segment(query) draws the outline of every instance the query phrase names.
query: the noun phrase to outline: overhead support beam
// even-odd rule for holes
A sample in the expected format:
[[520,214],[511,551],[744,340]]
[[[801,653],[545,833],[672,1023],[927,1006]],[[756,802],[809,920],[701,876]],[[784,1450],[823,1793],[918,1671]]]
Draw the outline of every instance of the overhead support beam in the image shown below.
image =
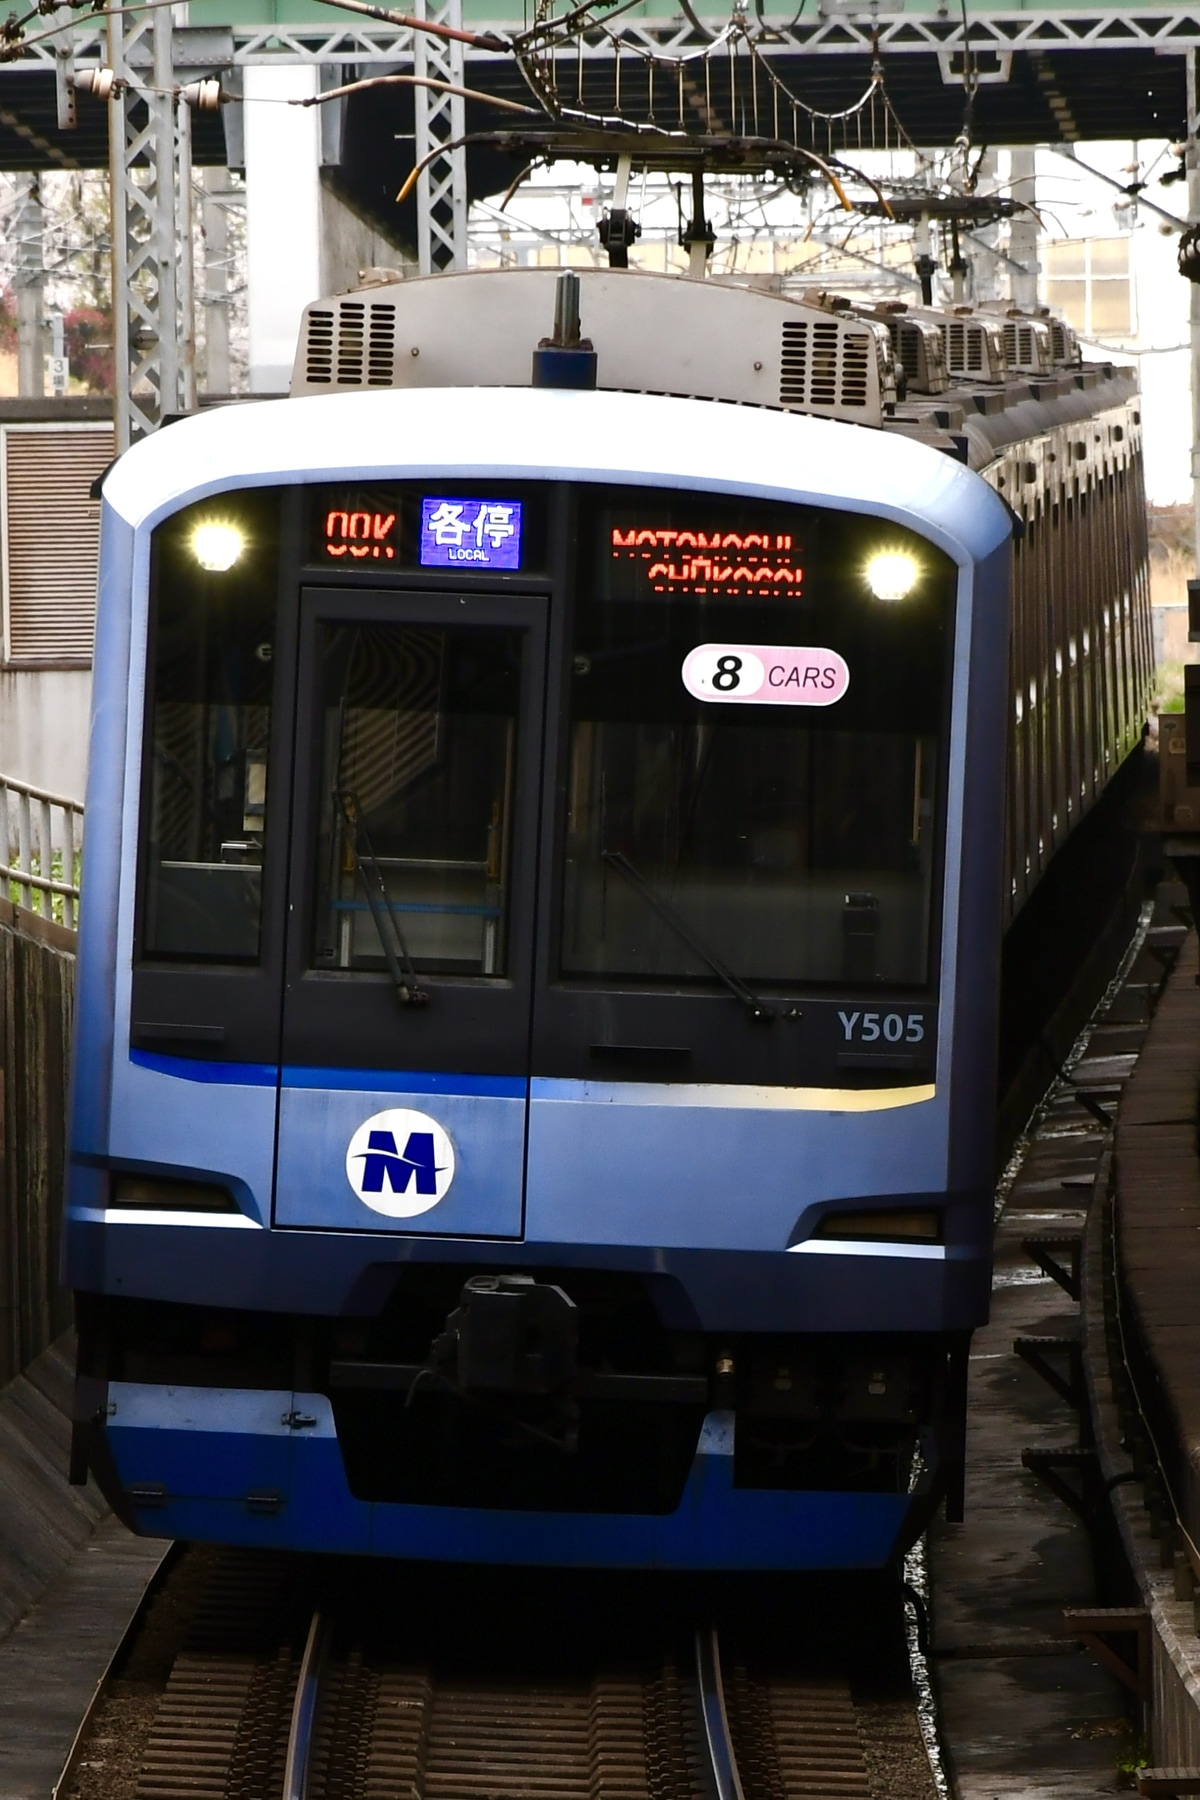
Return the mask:
[[229,237],[224,196],[229,184],[228,170],[208,169],[203,172],[202,231],[204,246],[204,267],[202,301],[204,324],[204,367],[206,392],[226,395],[232,391],[230,353]]
[[[467,266],[467,179],[465,146],[461,143],[465,130],[465,103],[462,95],[418,84],[414,89],[415,157],[420,173],[417,180],[418,260],[421,275]],[[464,47],[461,41],[418,30],[414,35],[414,71],[419,83],[434,81],[461,88],[465,80]],[[462,0],[416,0],[415,18],[462,31]]]
[[[1052,146],[1056,154],[1075,164],[1083,173],[1135,201],[1138,207],[1147,209],[1172,226],[1183,231],[1187,222],[1147,197],[1137,187],[1116,178],[1083,162],[1076,153],[1073,145],[1063,146]],[[1188,52],[1189,58],[1195,52]]]
[[1038,220],[1033,209],[1036,203],[1036,150],[1027,148],[1011,149],[1011,197],[1025,208],[1013,216],[1010,224],[1009,255],[1011,260],[1010,279],[1012,299],[1018,306],[1031,307],[1038,303]]
[[[1145,48],[1172,54],[1200,45],[1200,6],[1175,8],[1124,7],[1035,11],[1006,8],[970,8],[969,39],[959,18],[933,9],[924,14],[884,5],[853,17],[839,7],[828,14],[771,28],[769,55],[871,55],[876,46],[885,57],[932,56],[939,59],[951,84],[961,83],[961,59],[966,48],[975,60],[986,52],[996,81],[1015,53],[1038,51],[1057,57],[1079,51],[1111,50],[1118,55]],[[399,64],[413,57],[413,34],[407,28],[367,23],[348,14],[328,26],[291,26],[279,22],[233,28],[234,53],[237,64],[290,62],[343,64]],[[632,20],[626,15],[619,26],[624,42],[668,56],[695,50],[695,33],[685,18]],[[81,65],[105,59],[105,31],[85,16],[73,24],[74,55]],[[43,38],[6,66],[7,71],[53,70],[60,47],[53,38]],[[604,33],[595,33],[570,48],[571,59],[611,61],[613,48]],[[473,31],[511,30],[518,20],[495,18],[487,22],[472,20]],[[466,61],[494,60],[497,53],[466,49]],[[709,15],[718,26],[726,21],[726,11]]]
[[[190,116],[186,104],[175,97],[171,8],[160,6],[146,13],[114,7],[107,22],[108,64],[117,78],[109,101],[116,440],[120,452],[155,429],[169,413],[191,410],[195,405],[194,310],[191,301],[191,157]],[[146,62],[152,79],[145,84]]]

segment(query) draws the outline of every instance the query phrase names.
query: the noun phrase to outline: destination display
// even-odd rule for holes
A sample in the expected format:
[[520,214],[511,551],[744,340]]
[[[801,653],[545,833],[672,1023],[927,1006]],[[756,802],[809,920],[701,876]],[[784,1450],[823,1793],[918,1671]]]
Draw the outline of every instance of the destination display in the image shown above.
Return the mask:
[[395,531],[397,520],[396,511],[383,512],[340,508],[327,511],[324,529],[324,553],[331,559],[347,558],[351,561],[393,561],[396,557]]
[[739,530],[722,529],[715,518],[708,529],[702,524],[681,526],[623,520],[611,516],[607,527],[608,549],[611,562],[609,589],[615,595],[637,597],[681,595],[739,600],[749,598],[802,598],[805,563],[801,544],[792,532],[753,527]]
[[509,491],[475,493],[431,491],[414,483],[391,482],[312,488],[307,495],[308,562],[349,569],[440,570],[471,574],[537,572],[545,563],[545,501],[526,484],[517,484]]
[[422,497],[421,505],[419,560],[421,567],[469,567],[517,570],[521,565],[522,504],[514,501]]

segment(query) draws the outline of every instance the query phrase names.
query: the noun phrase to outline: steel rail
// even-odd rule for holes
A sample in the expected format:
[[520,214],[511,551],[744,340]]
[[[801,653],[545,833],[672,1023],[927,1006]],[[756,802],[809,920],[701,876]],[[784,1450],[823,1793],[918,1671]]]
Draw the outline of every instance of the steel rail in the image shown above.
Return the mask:
[[707,1751],[712,1792],[716,1800],[745,1800],[730,1732],[722,1674],[717,1627],[701,1627],[695,1634],[696,1673],[705,1745]]
[[298,1675],[288,1737],[283,1786],[283,1800],[307,1800],[319,1686],[327,1645],[327,1628],[322,1613],[318,1609],[312,1617]]

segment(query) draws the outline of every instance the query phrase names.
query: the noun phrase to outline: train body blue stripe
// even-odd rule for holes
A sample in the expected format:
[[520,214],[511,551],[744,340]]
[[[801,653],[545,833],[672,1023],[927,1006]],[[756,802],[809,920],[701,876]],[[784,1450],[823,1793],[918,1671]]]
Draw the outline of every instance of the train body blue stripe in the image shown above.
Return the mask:
[[287,1067],[282,1071],[283,1088],[336,1090],[370,1094],[384,1092],[520,1099],[527,1098],[528,1082],[526,1076],[482,1075],[420,1071],[364,1070],[360,1069]]
[[167,1055],[133,1048],[129,1053],[130,1061],[134,1066],[181,1079],[203,1084],[259,1087],[277,1085],[278,1069],[274,1064],[223,1062]]
[[525,1099],[529,1081],[521,1076],[479,1076],[438,1072],[286,1067],[281,1072],[276,1065],[232,1062],[173,1056],[133,1048],[129,1059],[135,1066],[201,1084],[244,1086],[274,1086],[280,1082],[285,1089],[317,1089],[369,1093],[385,1092],[459,1095]]

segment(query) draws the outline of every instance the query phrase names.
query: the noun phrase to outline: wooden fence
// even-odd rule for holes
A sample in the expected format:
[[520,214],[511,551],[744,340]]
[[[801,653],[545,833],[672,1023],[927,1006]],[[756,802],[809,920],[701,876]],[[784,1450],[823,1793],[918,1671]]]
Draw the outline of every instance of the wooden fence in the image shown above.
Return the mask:
[[0,896],[0,1383],[9,1381],[71,1323],[70,1297],[57,1282],[66,1126],[66,1099],[75,969],[75,933]]

